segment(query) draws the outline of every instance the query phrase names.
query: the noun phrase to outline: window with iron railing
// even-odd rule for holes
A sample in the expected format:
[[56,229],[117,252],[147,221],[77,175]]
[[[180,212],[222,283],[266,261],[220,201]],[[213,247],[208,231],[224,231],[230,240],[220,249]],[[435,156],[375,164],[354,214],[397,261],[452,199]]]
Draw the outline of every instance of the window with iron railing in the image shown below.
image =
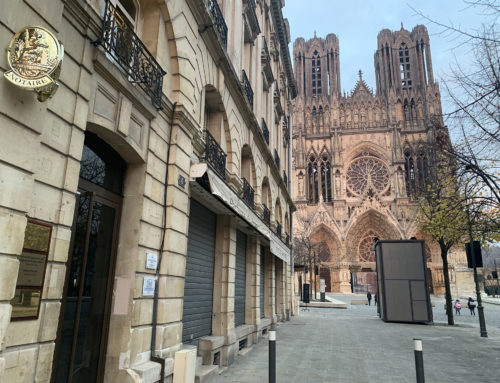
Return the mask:
[[276,222],[276,233],[279,238],[281,238],[282,231],[282,227],[280,223],[277,220]]
[[217,2],[217,0],[205,0],[209,11],[212,17],[214,23],[214,27],[215,27],[217,31],[222,44],[227,49],[227,39],[228,29],[224,19],[223,15]]
[[283,180],[287,188],[288,188],[287,175],[285,171],[283,171]]
[[161,67],[134,31],[133,26],[124,12],[117,8],[108,0],[106,3],[101,36],[94,44],[96,45],[101,44],[105,50],[126,73],[131,82],[138,85],[151,99],[156,108],[161,109],[161,104],[163,77],[166,73]]
[[249,183],[244,177],[243,179],[243,199],[246,204],[253,209],[254,209],[254,190]]
[[206,136],[205,159],[206,161],[220,177],[224,180],[226,179],[226,171],[225,173],[226,165],[226,154],[218,143],[212,135],[206,130]]
[[286,233],[285,236],[285,243],[288,248],[290,245],[290,237],[288,233]]
[[269,145],[269,131],[265,120],[262,117],[262,133],[267,144]]
[[280,158],[276,149],[274,149],[274,158],[276,165],[278,168],[279,170],[280,166]]
[[242,70],[242,84],[244,93],[252,109],[253,109],[253,91],[252,89],[246,73],[245,70]]
[[263,209],[263,220],[265,224],[269,227],[270,225],[270,212],[268,208],[264,204]]

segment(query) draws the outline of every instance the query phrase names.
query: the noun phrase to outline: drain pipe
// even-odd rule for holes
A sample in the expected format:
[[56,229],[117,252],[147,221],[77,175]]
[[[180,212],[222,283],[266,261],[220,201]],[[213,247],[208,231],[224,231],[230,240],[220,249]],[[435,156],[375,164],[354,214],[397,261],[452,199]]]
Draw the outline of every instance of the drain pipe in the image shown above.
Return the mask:
[[[293,210],[291,205],[289,208],[289,215],[290,219],[289,223],[290,227],[290,246],[291,244],[290,253],[290,259],[291,269],[290,273],[291,283],[291,303],[292,311],[291,315],[293,316],[294,308],[294,290],[295,286],[294,281],[294,263],[293,240]],[[289,119],[289,131],[288,166],[288,190],[293,202],[292,181],[293,178],[292,173],[292,130],[293,126],[292,122],[293,118],[293,111],[291,103],[289,103]]]
[[164,209],[162,221],[162,234],[158,257],[158,261],[155,273],[155,286],[153,306],[152,328],[152,332],[150,349],[151,355],[150,359],[154,362],[160,363],[161,366],[160,379],[163,380],[165,371],[165,359],[155,355],[155,347],[156,339],[157,321],[158,311],[159,287],[160,270],[164,248],[166,228],[167,200],[168,179],[169,171],[169,166],[170,152],[172,140],[175,109],[178,102],[174,102],[172,106],[171,119],[171,127],[167,150],[166,161],[165,179],[164,180],[165,189],[163,197],[163,205]]

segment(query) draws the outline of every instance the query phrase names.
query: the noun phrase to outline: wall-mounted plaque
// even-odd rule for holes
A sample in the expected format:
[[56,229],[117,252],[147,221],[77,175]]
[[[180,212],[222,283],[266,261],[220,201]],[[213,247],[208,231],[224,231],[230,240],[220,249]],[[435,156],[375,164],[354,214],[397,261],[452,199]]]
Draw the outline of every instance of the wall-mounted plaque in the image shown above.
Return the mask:
[[49,249],[52,229],[51,225],[29,219],[26,228],[22,254],[19,258],[20,263],[15,293],[15,297],[11,300],[12,310],[11,321],[22,320],[37,319],[39,315],[39,311]]

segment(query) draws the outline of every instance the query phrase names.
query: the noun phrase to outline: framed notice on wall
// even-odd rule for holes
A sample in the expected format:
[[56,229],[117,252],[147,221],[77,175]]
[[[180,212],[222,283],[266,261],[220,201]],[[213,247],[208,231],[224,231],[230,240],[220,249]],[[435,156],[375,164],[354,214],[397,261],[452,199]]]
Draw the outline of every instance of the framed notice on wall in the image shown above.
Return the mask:
[[38,319],[48,255],[52,230],[52,226],[49,224],[29,219],[26,227],[23,248],[22,252],[19,258],[20,263],[14,299],[11,300],[12,310],[11,321]]

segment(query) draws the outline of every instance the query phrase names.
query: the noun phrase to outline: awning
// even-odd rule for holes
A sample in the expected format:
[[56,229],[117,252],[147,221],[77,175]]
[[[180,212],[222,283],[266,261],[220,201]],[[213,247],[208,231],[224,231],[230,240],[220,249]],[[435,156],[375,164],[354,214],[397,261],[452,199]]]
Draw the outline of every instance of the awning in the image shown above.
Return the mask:
[[270,242],[270,252],[287,263],[290,263],[290,250],[281,240],[256,214],[219,176],[208,167],[206,163],[191,165],[190,176],[195,182],[195,178],[200,178],[206,173],[208,177],[210,190],[213,195],[217,197],[224,203],[237,215],[244,220]]

